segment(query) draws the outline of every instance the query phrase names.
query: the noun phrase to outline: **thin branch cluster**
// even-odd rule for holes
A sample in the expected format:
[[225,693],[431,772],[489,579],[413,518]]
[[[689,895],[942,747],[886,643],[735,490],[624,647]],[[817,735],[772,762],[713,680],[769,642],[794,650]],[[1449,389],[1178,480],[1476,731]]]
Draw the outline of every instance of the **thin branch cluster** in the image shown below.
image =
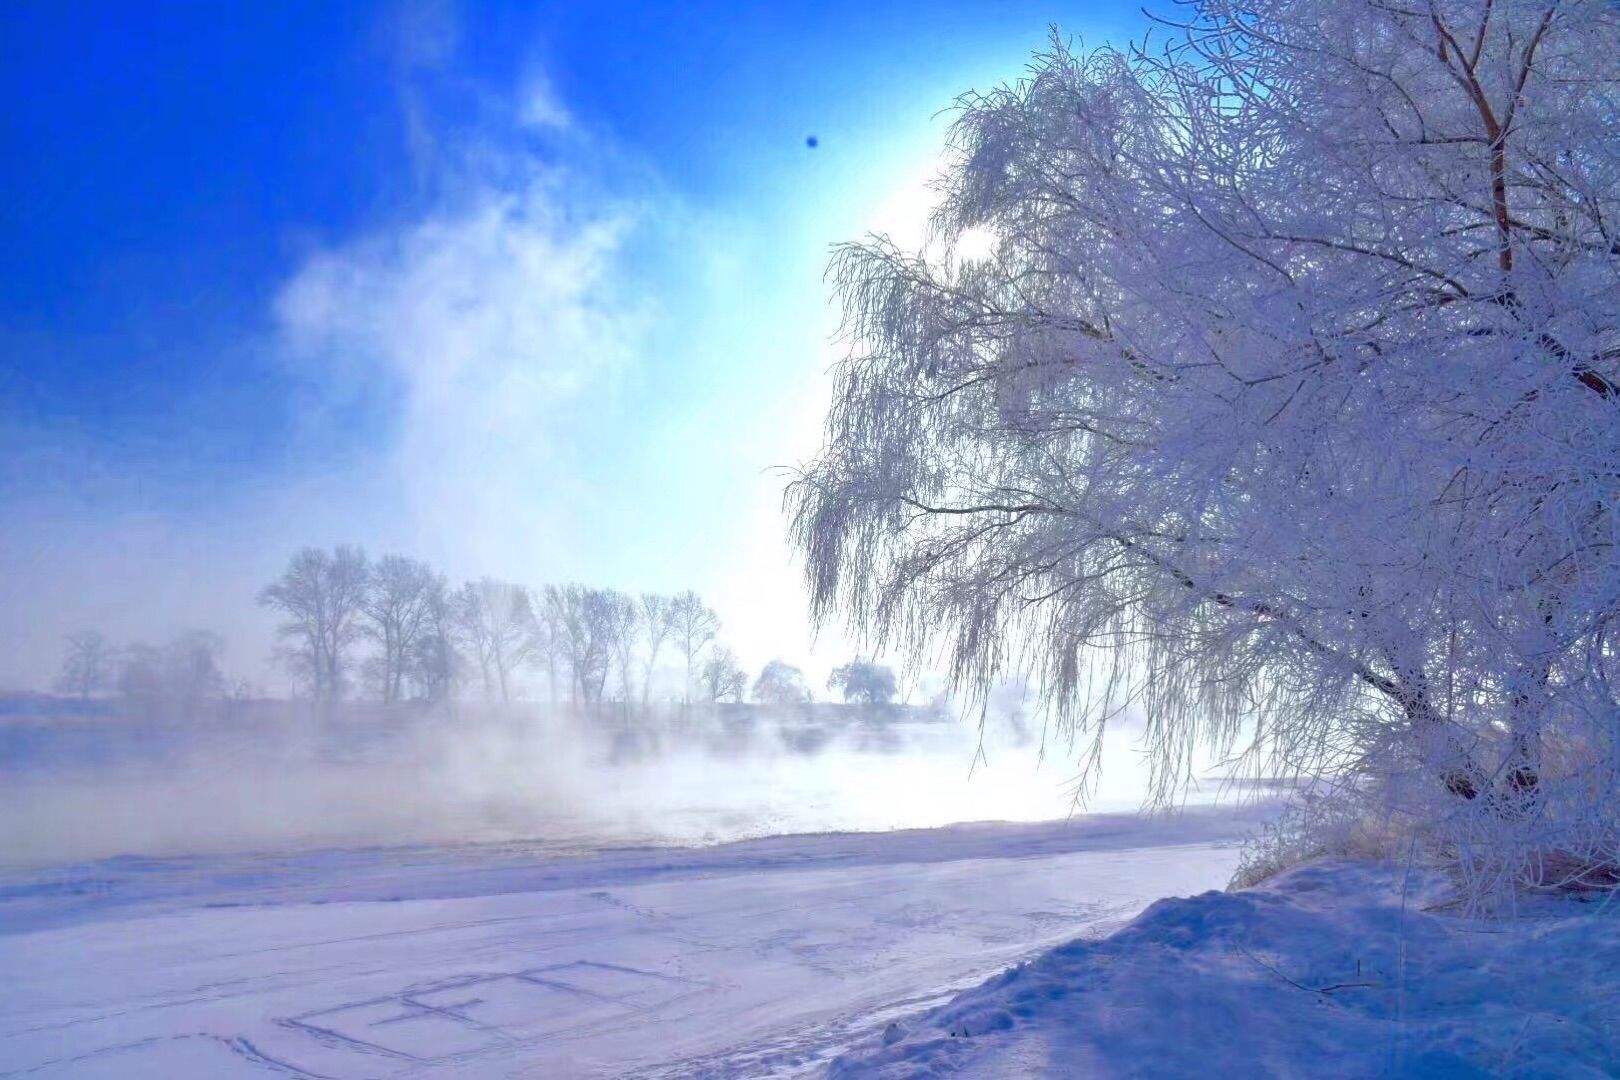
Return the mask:
[[[1032,672],[1059,723],[1094,751],[1107,718],[1128,705],[1145,714],[1160,798],[1179,791],[1198,749],[1247,754],[1254,767],[1354,787],[1370,777],[1410,776],[1416,817],[1550,842],[1591,853],[1614,850],[1614,820],[1591,809],[1614,798],[1620,769],[1613,618],[1620,600],[1620,138],[1620,12],[1607,2],[1209,0],[1136,49],[1079,51],[1056,39],[1019,83],[961,98],[930,247],[904,252],[881,237],[840,249],[832,267],[848,340],[822,450],[788,492],[817,612],[843,615],[878,644],[943,658],[958,686],[980,694],[1009,671]],[[968,234],[992,238],[982,258],[957,251]]]

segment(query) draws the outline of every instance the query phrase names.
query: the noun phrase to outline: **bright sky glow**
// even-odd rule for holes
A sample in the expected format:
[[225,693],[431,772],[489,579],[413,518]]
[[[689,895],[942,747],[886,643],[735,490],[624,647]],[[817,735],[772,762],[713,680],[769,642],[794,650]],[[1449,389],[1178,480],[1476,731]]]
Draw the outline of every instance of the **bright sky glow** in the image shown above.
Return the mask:
[[[821,277],[830,244],[875,230],[920,243],[949,103],[958,92],[1016,76],[1053,23],[1090,41],[1126,34],[1135,9],[1046,3],[645,7],[467,2],[325,6],[225,15],[177,4],[138,14],[110,3],[92,15],[43,4],[0,14],[8,108],[0,203],[0,559],[14,570],[0,587],[0,686],[38,685],[71,629],[98,625],[114,637],[198,624],[226,632],[232,669],[267,685],[268,622],[253,607],[254,592],[298,545],[348,542],[424,556],[459,578],[488,573],[528,582],[580,580],[634,590],[694,587],[712,599],[726,625],[722,635],[751,669],[778,654],[820,674],[848,647],[825,636],[812,656],[797,568],[784,544],[778,468],[804,459],[818,439],[834,315]],[[986,237],[957,254],[984,257]]]

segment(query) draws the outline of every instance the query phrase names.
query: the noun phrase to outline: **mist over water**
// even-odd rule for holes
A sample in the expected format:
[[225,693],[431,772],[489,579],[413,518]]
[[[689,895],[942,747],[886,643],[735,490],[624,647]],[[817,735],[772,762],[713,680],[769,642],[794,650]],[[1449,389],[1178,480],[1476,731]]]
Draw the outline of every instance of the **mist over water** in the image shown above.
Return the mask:
[[[1039,733],[991,716],[981,741],[978,724],[912,709],[826,706],[772,710],[749,706],[657,711],[644,718],[528,706],[410,710],[348,705],[321,713],[300,704],[252,701],[202,722],[98,715],[0,719],[0,864],[39,864],[131,855],[166,855],[303,848],[524,840],[563,852],[615,845],[714,843],[777,833],[882,830],[981,820],[1035,821],[1062,817],[1074,808],[1073,767],[1060,747],[1041,762]],[[1131,745],[1133,733],[1123,727],[1108,738],[1107,767],[1084,809],[1113,812],[1140,807],[1145,776]]]

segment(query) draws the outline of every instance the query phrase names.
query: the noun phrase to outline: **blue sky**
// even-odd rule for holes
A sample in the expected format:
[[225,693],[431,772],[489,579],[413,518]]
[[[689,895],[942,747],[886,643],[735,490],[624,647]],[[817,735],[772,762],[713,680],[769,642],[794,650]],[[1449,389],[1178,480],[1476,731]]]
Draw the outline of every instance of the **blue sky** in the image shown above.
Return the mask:
[[253,592],[297,544],[347,542],[427,556],[460,577],[489,573],[535,582],[578,579],[636,589],[695,586],[712,597],[745,661],[810,658],[795,570],[782,543],[777,467],[811,452],[824,396],[832,315],[821,276],[829,245],[875,228],[914,233],[952,97],[1016,75],[1053,23],[1091,43],[1141,31],[1133,6],[1042,3],[614,4],[432,3],[225,5],[201,4],[21,4],[0,11],[0,429],[0,557],[21,571],[0,589],[0,636],[20,644],[0,660],[0,686],[40,682],[67,630],[96,624],[121,637],[210,624],[234,639],[233,666],[262,683],[267,621],[252,609]]

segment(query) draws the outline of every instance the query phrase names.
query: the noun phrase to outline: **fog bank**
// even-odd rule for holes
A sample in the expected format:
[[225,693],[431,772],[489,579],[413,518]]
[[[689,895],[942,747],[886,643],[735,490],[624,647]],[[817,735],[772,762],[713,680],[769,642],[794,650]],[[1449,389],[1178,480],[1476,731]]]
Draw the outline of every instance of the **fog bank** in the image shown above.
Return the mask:
[[[774,711],[748,706],[658,711],[642,717],[540,708],[419,710],[348,706],[325,713],[285,703],[252,703],[227,716],[189,723],[97,716],[0,719],[0,863],[35,864],[107,857],[396,844],[529,840],[566,851],[624,844],[711,843],[780,833],[908,828],[976,820],[1038,821],[1071,812],[1073,768],[1058,756],[1041,765],[1038,740],[1009,723],[991,720],[981,746],[977,725],[919,710],[822,706]],[[1132,732],[1123,728],[1108,738],[1107,766],[1087,810],[1130,810],[1140,806],[1144,775],[1131,748]]]

